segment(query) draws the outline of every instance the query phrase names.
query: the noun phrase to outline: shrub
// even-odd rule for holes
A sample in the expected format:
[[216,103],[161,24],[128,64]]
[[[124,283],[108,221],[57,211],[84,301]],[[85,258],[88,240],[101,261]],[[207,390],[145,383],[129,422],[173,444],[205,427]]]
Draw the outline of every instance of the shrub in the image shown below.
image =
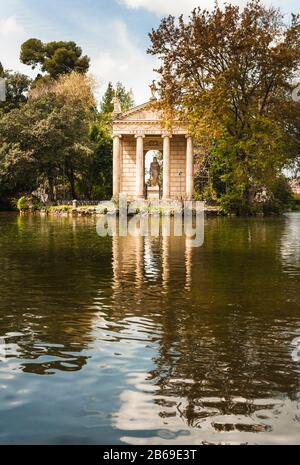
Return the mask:
[[229,192],[221,196],[221,206],[223,211],[227,214],[246,215],[251,215],[257,213],[253,208],[253,206],[250,206],[243,197],[237,192],[233,191]]
[[28,211],[30,207],[29,203],[30,201],[29,197],[23,196],[17,202],[17,207],[19,211]]
[[272,191],[275,199],[279,201],[282,205],[282,207],[290,207],[292,204],[293,200],[293,196],[290,185],[288,181],[285,177],[282,176],[277,179],[276,180],[273,186]]
[[282,214],[285,208],[283,203],[279,200],[277,199],[273,199],[263,205],[263,211],[264,215],[278,215]]

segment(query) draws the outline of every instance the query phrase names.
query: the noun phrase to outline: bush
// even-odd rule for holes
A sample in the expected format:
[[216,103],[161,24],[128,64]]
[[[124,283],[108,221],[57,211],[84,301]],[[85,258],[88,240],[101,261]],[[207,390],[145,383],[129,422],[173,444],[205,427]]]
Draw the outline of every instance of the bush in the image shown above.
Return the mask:
[[240,194],[236,192],[232,191],[222,195],[221,198],[221,206],[223,211],[227,214],[246,215],[252,215],[257,213],[255,206],[250,206]]
[[253,215],[262,214],[269,215],[274,214],[278,215],[292,206],[293,202],[293,196],[288,181],[283,175],[274,180],[271,186],[261,188],[260,190],[256,189],[255,195],[246,197],[242,189],[237,189],[235,185],[220,196],[221,205],[225,213],[233,213],[237,215]]
[[288,181],[285,177],[281,176],[276,180],[272,189],[272,193],[273,193],[275,199],[281,203],[283,208],[287,206],[287,208],[291,206],[293,202],[293,196],[290,185]]
[[19,211],[28,211],[30,207],[30,203],[29,205],[30,200],[29,197],[23,196],[17,202],[17,207]]
[[44,210],[46,209],[46,205],[42,202],[40,201],[36,201],[38,202],[34,202],[30,208],[33,211],[39,211]]
[[46,209],[46,205],[37,198],[32,196],[23,196],[16,201],[14,201],[14,203],[19,211],[30,211],[34,212],[36,211],[45,210]]
[[263,211],[264,215],[278,215],[282,214],[285,209],[285,205],[278,199],[274,199],[270,201],[265,203],[263,206]]

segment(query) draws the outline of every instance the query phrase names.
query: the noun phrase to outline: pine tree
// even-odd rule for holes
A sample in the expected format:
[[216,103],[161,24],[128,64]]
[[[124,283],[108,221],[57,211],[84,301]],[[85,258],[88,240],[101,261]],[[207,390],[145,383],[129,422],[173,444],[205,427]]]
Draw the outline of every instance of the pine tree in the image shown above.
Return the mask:
[[100,106],[101,113],[105,114],[109,114],[113,112],[113,108],[114,108],[112,100],[113,100],[114,94],[114,90],[113,86],[111,82],[109,82],[107,89],[105,93],[102,98],[102,100]]
[[128,92],[125,87],[121,82],[117,82],[115,89],[110,81],[107,88],[102,98],[100,105],[100,110],[102,114],[107,115],[111,114],[114,108],[113,101],[114,96],[117,96],[120,100],[122,112],[126,111],[133,107],[135,103],[134,102],[133,94],[131,88]]

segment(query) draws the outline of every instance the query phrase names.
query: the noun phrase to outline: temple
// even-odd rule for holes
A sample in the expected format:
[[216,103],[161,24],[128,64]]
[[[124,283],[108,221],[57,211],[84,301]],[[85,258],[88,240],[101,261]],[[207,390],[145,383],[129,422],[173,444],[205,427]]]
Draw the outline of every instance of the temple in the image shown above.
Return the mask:
[[[162,122],[162,113],[153,108],[153,100],[122,113],[117,97],[115,100],[115,107],[113,123],[113,197],[125,192],[130,199],[142,199],[157,198],[166,200],[179,199],[192,199],[194,191],[193,168],[193,141],[184,123],[178,120],[173,122],[171,131],[165,131]],[[161,165],[161,174],[159,184],[159,188],[155,189],[147,179],[147,172],[145,159],[158,158]]]

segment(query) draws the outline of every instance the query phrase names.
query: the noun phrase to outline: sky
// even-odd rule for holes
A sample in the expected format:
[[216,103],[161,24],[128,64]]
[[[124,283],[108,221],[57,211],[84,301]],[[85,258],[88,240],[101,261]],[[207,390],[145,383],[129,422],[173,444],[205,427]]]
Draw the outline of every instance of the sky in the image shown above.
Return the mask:
[[[148,33],[159,25],[161,18],[169,14],[178,15],[182,13],[187,16],[194,7],[199,6],[208,9],[213,8],[214,0],[59,0],[0,0],[0,61],[6,69],[12,69],[32,75],[31,68],[19,63],[19,54],[21,43],[30,38],[38,38],[45,42],[56,40],[74,40],[91,59],[91,72],[96,78],[98,85],[97,97],[101,97],[105,90],[109,81],[115,82],[120,81],[125,85],[127,89],[132,89],[137,104],[145,102],[150,98],[149,83],[158,76],[152,71],[157,65],[156,58],[146,53],[147,48],[150,44]],[[272,5],[280,7],[287,16],[292,12],[299,12],[298,0],[273,0]],[[245,5],[245,0],[231,0],[232,4]],[[266,0],[266,4],[271,4],[271,0]]]

